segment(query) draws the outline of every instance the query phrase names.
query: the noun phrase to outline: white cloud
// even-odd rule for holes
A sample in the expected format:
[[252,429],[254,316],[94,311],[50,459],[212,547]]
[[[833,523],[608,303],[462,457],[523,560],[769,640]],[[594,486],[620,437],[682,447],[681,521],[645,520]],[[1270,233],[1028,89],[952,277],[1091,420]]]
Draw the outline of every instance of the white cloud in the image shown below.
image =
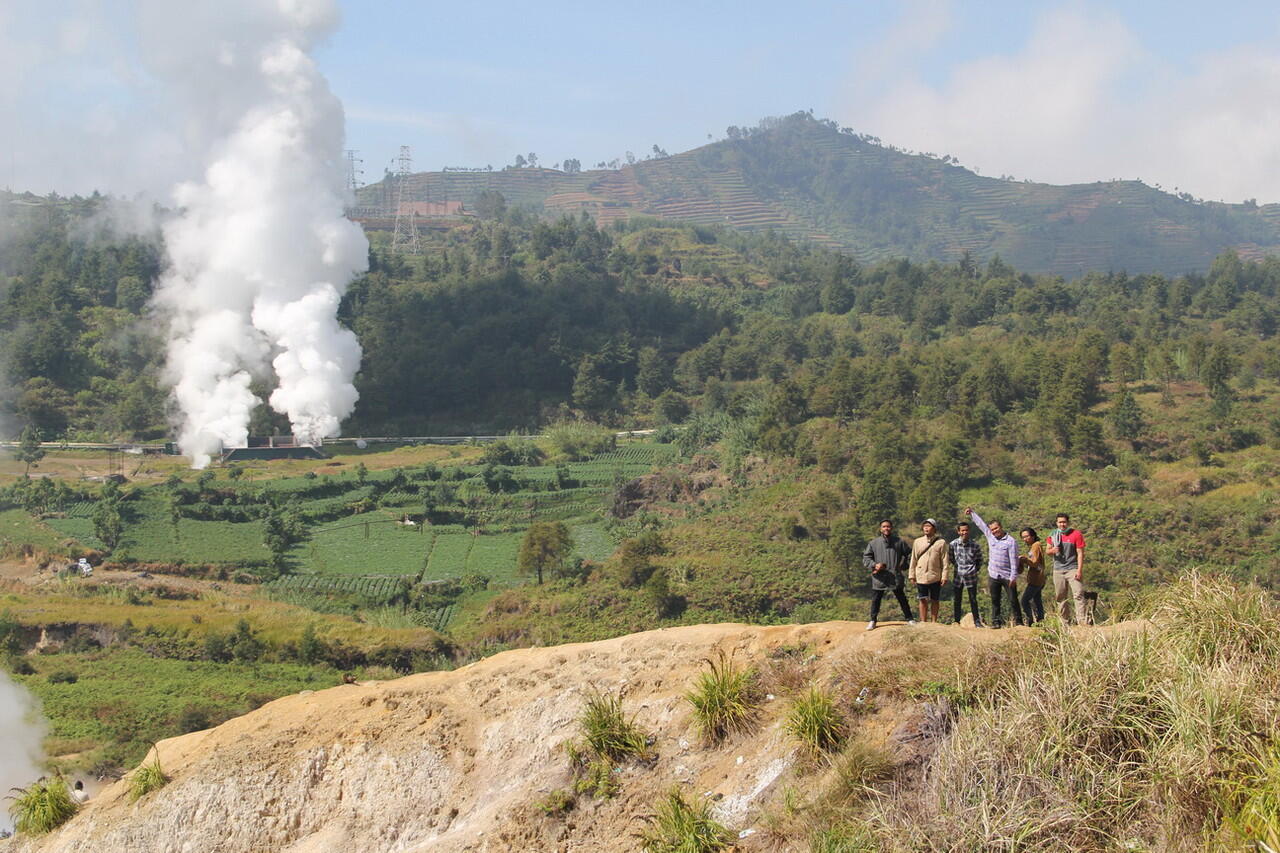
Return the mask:
[[906,148],[952,154],[987,174],[1006,174],[1057,183],[1087,182],[1115,178],[1138,178],[1213,199],[1280,201],[1280,53],[1251,46],[1200,58],[1189,70],[1179,71],[1159,62],[1116,14],[1067,5],[1042,15],[1025,43],[1015,51],[982,57],[953,67],[941,84],[931,85],[912,73],[911,66],[921,53],[900,57],[894,85],[874,93],[852,85],[852,104],[843,122]]

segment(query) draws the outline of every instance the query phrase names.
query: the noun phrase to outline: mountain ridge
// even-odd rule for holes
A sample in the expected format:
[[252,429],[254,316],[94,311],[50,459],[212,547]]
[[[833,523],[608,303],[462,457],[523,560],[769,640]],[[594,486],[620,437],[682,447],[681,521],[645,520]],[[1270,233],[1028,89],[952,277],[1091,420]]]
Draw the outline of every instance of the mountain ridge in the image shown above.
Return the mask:
[[967,253],[980,262],[996,256],[1026,271],[1075,277],[1090,271],[1179,274],[1207,270],[1215,255],[1231,248],[1248,260],[1280,253],[1280,204],[1229,204],[1196,200],[1187,194],[1174,195],[1134,180],[1061,185],[983,177],[948,157],[906,152],[804,113],[766,121],[758,127],[683,153],[635,162],[617,169],[568,172],[539,168],[414,173],[406,176],[402,198],[396,175],[359,190],[366,226],[390,228],[399,197],[406,202],[462,203],[464,210],[477,210],[482,192],[500,192],[509,204],[528,206],[546,216],[589,214],[600,226],[639,215],[749,231],[774,231],[843,251],[866,263],[896,257],[956,263]]

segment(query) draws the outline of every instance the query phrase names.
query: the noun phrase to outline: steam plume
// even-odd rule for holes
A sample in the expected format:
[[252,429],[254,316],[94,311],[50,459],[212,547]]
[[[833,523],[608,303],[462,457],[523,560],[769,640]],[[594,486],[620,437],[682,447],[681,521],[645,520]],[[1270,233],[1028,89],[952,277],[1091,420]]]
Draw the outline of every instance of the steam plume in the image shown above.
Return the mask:
[[[9,680],[4,674],[0,672],[0,790],[6,793],[13,787],[25,786],[40,776],[41,743],[44,732],[34,711],[33,701],[23,688]],[[11,828],[7,810],[0,808],[0,827]]]
[[[202,85],[211,80],[215,90],[190,102],[197,111],[192,126],[227,129],[216,143],[202,180],[180,184],[173,195],[182,213],[163,228],[171,266],[157,289],[156,302],[170,323],[167,369],[180,415],[179,445],[202,468],[222,444],[244,444],[257,398],[250,387],[254,379],[268,376],[268,361],[278,381],[269,405],[289,418],[295,436],[310,443],[335,434],[358,397],[352,382],[361,354],[354,335],[337,324],[336,309],[350,279],[366,269],[368,245],[359,226],[344,218],[343,111],[307,52],[316,38],[326,32],[336,16],[329,0],[277,0],[255,4],[211,54]],[[197,79],[189,65],[181,70]]]

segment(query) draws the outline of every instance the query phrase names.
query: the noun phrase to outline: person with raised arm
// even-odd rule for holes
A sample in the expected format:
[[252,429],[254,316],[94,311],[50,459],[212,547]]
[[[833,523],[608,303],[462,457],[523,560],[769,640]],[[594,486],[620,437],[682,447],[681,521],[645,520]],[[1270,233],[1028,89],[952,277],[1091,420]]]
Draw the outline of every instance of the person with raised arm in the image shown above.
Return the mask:
[[988,569],[989,587],[992,600],[992,628],[1003,628],[1001,601],[1003,594],[1007,592],[1015,624],[1023,625],[1023,618],[1016,590],[1016,582],[1019,570],[1019,557],[1018,540],[1006,532],[1000,520],[993,520],[989,526],[975,510],[967,506],[965,512],[984,535],[988,549]]

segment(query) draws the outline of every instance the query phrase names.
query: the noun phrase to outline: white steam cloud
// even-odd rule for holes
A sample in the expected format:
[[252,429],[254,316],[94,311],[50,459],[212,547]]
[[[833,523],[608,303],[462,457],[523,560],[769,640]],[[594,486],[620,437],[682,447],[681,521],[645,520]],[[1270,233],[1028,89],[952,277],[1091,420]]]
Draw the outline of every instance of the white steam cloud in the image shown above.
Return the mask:
[[[0,791],[8,793],[11,788],[25,786],[40,777],[41,744],[44,734],[41,719],[35,709],[35,702],[24,689],[0,672]],[[12,829],[7,809],[0,809],[0,827]]]
[[[221,446],[245,443],[251,414],[259,401],[251,389],[252,380],[269,376],[269,363],[279,384],[268,400],[274,410],[287,416],[297,439],[311,444],[336,433],[358,398],[352,380],[361,360],[358,342],[336,319],[337,306],[349,281],[366,269],[368,246],[360,227],[344,218],[343,111],[307,51],[336,18],[328,0],[274,0],[243,5],[244,15],[230,15],[236,27],[223,29],[202,54],[171,57],[175,76],[192,91],[190,127],[217,134],[202,180],[181,183],[173,193],[181,214],[163,227],[171,267],[157,287],[156,303],[169,323],[167,370],[180,416],[178,442],[197,468],[206,466]],[[185,16],[155,5],[149,20],[153,33],[160,36],[171,26],[191,28]]]

